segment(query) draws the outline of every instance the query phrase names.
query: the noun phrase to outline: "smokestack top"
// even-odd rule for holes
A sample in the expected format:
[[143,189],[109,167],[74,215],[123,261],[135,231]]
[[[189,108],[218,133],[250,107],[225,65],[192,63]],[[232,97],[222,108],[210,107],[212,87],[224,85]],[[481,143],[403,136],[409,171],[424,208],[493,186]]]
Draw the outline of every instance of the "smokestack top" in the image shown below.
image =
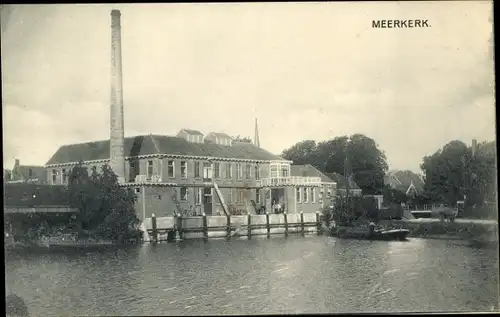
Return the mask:
[[121,15],[120,11],[116,9],[113,9],[111,12],[111,16],[114,17],[120,17]]

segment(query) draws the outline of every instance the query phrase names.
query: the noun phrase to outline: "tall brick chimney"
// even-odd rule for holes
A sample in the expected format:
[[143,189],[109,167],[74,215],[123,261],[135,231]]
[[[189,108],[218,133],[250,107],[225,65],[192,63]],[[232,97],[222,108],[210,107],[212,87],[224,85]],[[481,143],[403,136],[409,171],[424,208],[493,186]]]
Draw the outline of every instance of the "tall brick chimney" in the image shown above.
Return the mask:
[[122,70],[121,37],[121,14],[119,10],[111,10],[111,93],[110,116],[110,167],[117,176],[120,183],[125,182],[125,166],[124,143],[124,122],[123,99]]

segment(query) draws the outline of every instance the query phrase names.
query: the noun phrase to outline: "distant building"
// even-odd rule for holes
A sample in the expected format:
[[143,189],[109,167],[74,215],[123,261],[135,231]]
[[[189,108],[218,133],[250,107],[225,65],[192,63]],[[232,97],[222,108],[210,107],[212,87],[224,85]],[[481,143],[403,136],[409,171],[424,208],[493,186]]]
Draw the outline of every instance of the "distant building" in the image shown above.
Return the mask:
[[[297,187],[296,192],[296,199],[299,204],[303,203],[304,197],[311,197],[311,199],[316,199],[316,194],[318,200],[322,207],[328,206],[334,202],[337,184],[331,179],[312,165],[308,164],[304,165],[291,165],[291,173],[292,177],[311,177],[309,178],[320,182],[321,186],[318,193],[314,192],[318,189],[314,188],[303,188]],[[306,192],[310,190],[310,193]]]
[[7,178],[6,182],[11,183],[26,183],[43,184],[47,184],[46,172],[44,166],[25,165],[21,165],[19,159],[16,159],[14,166],[12,170],[6,172],[4,169],[4,179]]
[[391,171],[387,173],[384,179],[384,183],[392,188],[400,191],[404,193],[410,197],[415,197],[422,194],[424,187],[424,181],[422,176],[418,174],[408,170],[402,171]]
[[338,173],[326,173],[324,174],[330,178],[330,179],[336,183],[337,190],[337,194],[343,196],[344,198],[347,194],[347,190],[349,190],[349,196],[356,196],[361,197],[362,195],[362,190],[351,178],[348,182],[348,179],[342,175]]
[[2,171],[4,171],[3,178],[5,184],[7,182],[10,181],[12,172],[10,169],[5,169]]

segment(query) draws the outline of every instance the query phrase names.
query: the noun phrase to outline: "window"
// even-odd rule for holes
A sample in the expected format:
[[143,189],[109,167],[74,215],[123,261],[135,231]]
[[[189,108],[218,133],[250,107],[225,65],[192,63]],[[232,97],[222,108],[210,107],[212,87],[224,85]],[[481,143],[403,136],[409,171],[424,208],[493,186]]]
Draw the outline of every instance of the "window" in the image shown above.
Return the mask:
[[242,168],[241,164],[237,163],[239,164],[236,164],[236,179],[242,179]]
[[309,194],[309,189],[311,188],[304,188],[303,195],[303,202],[306,203],[308,202]]
[[147,179],[151,179],[153,174],[153,162],[152,160],[148,160],[147,163]]
[[67,182],[67,174],[66,169],[62,169],[62,184],[66,184]]
[[203,193],[203,188],[198,188],[197,191],[196,203],[197,205],[201,205],[202,201]]
[[230,163],[226,163],[226,179],[232,179],[232,164]]
[[141,192],[141,189],[139,188],[135,188],[135,193],[137,194]]
[[289,165],[287,165],[283,164],[282,166],[281,164],[281,176],[284,177],[288,177],[289,175]]
[[311,188],[311,201],[312,203],[316,203],[316,188]]
[[214,178],[218,178],[216,179],[220,178],[220,163],[214,163]]
[[32,179],[33,175],[33,170],[30,168],[28,172],[28,178],[31,179]]
[[212,164],[208,162],[204,162],[203,165],[203,178],[208,180],[212,179]]
[[180,190],[180,200],[183,201],[187,201],[188,199],[188,191],[186,187],[181,187]]
[[173,160],[169,160],[167,165],[168,171],[168,177],[173,178],[175,177],[175,162]]
[[301,188],[296,188],[296,201],[300,203],[302,201],[301,192]]
[[256,203],[260,203],[260,191],[258,188],[256,191]]
[[227,203],[232,203],[233,201],[233,190],[231,187],[228,192],[228,194],[227,199],[228,199]]
[[239,191],[239,195],[238,199],[239,197],[239,202],[243,202],[244,200],[244,190],[240,189]]
[[206,204],[211,204],[212,202],[212,188],[205,188],[207,187],[203,188],[204,202]]
[[200,178],[200,162],[194,162],[194,177],[196,178]]
[[187,161],[181,161],[181,176],[183,179],[187,179]]
[[53,169],[55,170],[52,170],[52,183],[55,184],[56,184],[57,180],[57,170]]
[[245,173],[245,177],[246,179],[250,179],[251,177],[251,166],[250,164],[246,164]]
[[255,179],[258,180],[260,179],[260,167],[261,166],[257,165],[255,167]]
[[270,168],[270,177],[273,178],[277,178],[279,176],[278,173],[278,166],[276,165],[271,165]]

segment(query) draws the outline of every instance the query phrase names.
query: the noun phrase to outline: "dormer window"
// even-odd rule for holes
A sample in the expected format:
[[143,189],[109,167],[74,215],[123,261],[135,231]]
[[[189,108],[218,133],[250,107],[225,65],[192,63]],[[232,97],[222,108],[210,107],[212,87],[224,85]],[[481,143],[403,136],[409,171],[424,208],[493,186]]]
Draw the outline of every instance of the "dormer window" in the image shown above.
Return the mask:
[[203,137],[204,135],[200,131],[188,129],[182,129],[177,135],[177,137],[180,137],[185,139],[186,141],[194,143],[202,143],[203,141]]
[[220,133],[212,132],[208,134],[205,139],[210,142],[213,143],[226,146],[230,146],[232,143],[232,138],[228,135],[224,133]]

